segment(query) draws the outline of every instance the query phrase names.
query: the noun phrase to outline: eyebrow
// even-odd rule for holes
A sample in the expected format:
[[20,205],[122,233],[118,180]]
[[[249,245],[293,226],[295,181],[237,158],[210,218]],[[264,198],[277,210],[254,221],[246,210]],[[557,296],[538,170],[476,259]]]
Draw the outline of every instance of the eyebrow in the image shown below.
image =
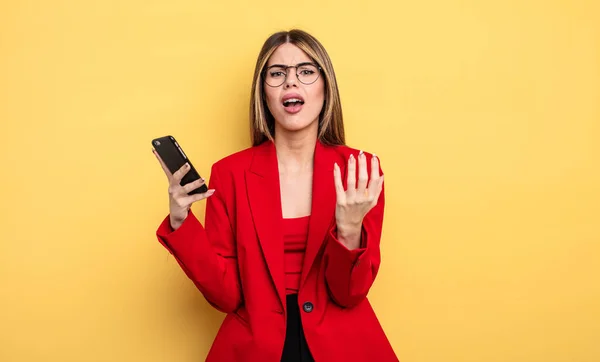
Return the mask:
[[[295,65],[296,66],[311,65],[315,65],[315,63],[308,61],[304,61],[306,62],[302,62]],[[288,67],[287,65],[281,64],[274,64],[269,66],[268,65],[267,69],[274,67]]]

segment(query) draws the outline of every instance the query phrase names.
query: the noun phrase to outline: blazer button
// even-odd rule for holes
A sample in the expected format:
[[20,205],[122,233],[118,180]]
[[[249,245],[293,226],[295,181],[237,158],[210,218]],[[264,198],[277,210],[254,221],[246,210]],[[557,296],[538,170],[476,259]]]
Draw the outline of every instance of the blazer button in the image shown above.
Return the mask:
[[313,311],[314,307],[314,305],[310,302],[305,302],[303,305],[303,310],[307,313],[309,313]]

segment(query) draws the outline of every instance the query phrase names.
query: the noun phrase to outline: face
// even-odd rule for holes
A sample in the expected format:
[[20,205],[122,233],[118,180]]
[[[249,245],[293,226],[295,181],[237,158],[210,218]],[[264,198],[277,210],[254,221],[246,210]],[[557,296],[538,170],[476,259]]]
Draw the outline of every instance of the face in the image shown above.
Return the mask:
[[[290,66],[305,63],[313,63],[309,56],[293,44],[285,43],[278,47],[272,55],[266,65],[268,70],[265,74],[264,89],[268,107],[275,120],[276,135],[278,131],[290,132],[313,128],[318,129],[318,118],[324,104],[325,95],[323,74],[319,74],[319,69],[309,65],[284,69],[279,67],[272,68],[273,65]],[[278,86],[273,86],[279,83],[283,83]]]

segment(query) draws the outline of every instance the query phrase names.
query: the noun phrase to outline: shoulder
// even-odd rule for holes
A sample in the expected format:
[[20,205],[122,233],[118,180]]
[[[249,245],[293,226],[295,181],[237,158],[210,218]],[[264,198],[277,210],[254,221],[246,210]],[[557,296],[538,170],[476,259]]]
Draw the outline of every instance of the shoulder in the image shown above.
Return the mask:
[[[361,149],[353,147],[346,145],[339,145],[335,146],[331,146],[329,147],[333,147],[336,152],[341,155],[347,156],[351,155],[351,154],[356,156],[360,153]],[[362,150],[364,154],[370,155],[370,153],[365,150]]]
[[350,154],[357,158],[361,151],[363,152],[366,157],[366,164],[367,172],[370,179],[372,165],[375,165],[372,161],[374,156],[376,157],[376,166],[379,170],[379,174],[383,175],[384,172],[382,167],[381,162],[380,156],[366,150],[353,147],[345,145],[338,145],[334,146],[324,146],[329,151],[325,152],[333,156],[331,157],[327,157],[330,161],[334,161],[340,166],[342,170],[342,174],[345,175],[346,165],[347,167]]
[[264,143],[256,146],[251,146],[228,155],[219,159],[213,164],[212,171],[221,174],[235,174],[249,169],[256,154],[264,153],[268,145]]
[[255,147],[251,147],[236,152],[228,155],[218,160],[213,164],[213,168],[221,170],[230,169],[234,169],[239,168],[245,164],[250,162],[252,158],[253,148]]
[[[346,160],[351,156],[349,155],[358,156],[361,151],[366,155],[369,160],[376,154],[366,150],[353,147],[346,145],[336,145],[334,146],[325,146],[328,148],[334,153],[335,153],[338,158]],[[378,157],[379,160],[379,156]]]

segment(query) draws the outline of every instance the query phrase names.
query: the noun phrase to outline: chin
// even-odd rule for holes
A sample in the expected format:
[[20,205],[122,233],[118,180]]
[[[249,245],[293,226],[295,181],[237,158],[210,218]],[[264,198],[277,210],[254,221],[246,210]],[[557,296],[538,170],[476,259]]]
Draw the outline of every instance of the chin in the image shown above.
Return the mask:
[[300,116],[292,115],[294,116],[287,115],[283,115],[281,122],[277,121],[278,126],[284,130],[290,132],[299,131],[310,128],[314,123],[314,125],[318,124],[317,120],[310,121],[306,121],[306,118]]

